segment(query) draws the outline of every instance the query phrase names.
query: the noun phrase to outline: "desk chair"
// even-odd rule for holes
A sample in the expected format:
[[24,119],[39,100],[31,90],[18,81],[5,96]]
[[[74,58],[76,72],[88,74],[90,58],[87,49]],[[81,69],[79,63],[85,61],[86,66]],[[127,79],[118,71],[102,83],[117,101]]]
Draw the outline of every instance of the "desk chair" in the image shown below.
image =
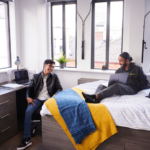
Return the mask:
[[30,122],[35,123],[36,123],[36,125],[31,132],[31,137],[34,137],[36,132],[36,130],[41,123],[41,115],[40,114],[41,108],[37,109],[33,114],[32,117],[32,121]]

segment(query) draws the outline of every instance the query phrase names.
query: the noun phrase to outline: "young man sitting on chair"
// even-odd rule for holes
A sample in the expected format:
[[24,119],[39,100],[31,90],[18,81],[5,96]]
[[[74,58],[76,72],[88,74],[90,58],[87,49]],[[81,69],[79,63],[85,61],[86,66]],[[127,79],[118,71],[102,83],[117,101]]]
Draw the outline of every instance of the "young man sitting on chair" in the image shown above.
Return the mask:
[[23,150],[25,149],[32,144],[30,136],[31,124],[32,115],[34,112],[36,110],[40,108],[46,100],[63,90],[57,75],[54,73],[52,73],[55,63],[53,60],[48,59],[44,61],[43,71],[37,74],[33,75],[33,77],[30,81],[29,86],[28,86],[26,95],[27,99],[28,106],[25,113],[24,132],[24,137],[21,143],[17,149],[18,150]]
[[96,91],[94,95],[90,95],[83,93],[82,93],[84,97],[86,102],[89,103],[98,103],[103,99],[107,97],[113,96],[114,94],[119,95],[131,95],[135,94],[139,91],[147,88],[149,82],[148,81],[146,76],[143,71],[141,67],[138,66],[131,62],[132,61],[132,57],[130,57],[130,56],[127,52],[123,52],[118,58],[120,66],[120,68],[114,73],[120,73],[129,72],[129,75],[126,84],[116,83],[108,87],[104,87],[106,86],[100,84]]

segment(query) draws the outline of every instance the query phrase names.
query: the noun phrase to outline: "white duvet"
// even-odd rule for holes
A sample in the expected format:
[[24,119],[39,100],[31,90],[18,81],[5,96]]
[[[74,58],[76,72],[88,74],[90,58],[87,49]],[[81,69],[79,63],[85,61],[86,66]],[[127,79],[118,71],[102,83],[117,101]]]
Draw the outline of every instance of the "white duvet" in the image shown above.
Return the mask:
[[[115,122],[116,126],[127,127],[134,129],[138,129],[150,131],[150,98],[146,98],[150,91],[150,89],[149,89],[138,92],[136,95],[131,95],[117,96],[115,95],[111,97],[103,99],[101,102],[102,103],[107,107]],[[93,94],[95,93],[97,87],[101,84],[107,85],[108,83],[107,81],[101,80],[99,81],[82,84],[75,86],[85,91],[86,93]],[[42,108],[41,113],[42,116],[47,115],[51,115],[51,114],[44,104]]]

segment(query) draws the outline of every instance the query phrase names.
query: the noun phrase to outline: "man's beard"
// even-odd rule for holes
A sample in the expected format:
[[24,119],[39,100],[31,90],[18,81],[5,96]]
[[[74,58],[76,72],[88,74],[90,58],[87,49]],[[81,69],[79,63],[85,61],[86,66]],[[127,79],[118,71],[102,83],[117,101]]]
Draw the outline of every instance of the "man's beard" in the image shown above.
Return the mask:
[[124,70],[126,66],[127,66],[126,61],[125,59],[125,64],[123,66]]
[[125,59],[125,62],[121,68],[125,68],[127,66],[126,61]]

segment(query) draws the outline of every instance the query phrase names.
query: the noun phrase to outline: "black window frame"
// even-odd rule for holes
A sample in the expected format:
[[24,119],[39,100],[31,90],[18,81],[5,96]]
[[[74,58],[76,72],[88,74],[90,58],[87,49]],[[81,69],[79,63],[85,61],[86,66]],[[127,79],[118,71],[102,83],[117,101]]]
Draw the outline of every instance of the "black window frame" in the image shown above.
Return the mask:
[[107,68],[109,67],[109,46],[110,30],[110,2],[114,2],[121,1],[123,2],[123,6],[122,21],[122,35],[121,50],[121,54],[123,50],[123,33],[124,17],[124,0],[93,0],[92,3],[92,17],[91,21],[92,19],[91,26],[91,36],[92,34],[91,39],[91,69],[103,70],[100,68],[94,68],[94,64],[95,48],[95,3],[100,2],[107,2],[107,16],[106,20],[107,18],[106,37],[106,61],[107,59],[106,64],[106,70],[117,70],[115,69],[111,69]]
[[0,67],[0,71],[2,69],[11,68],[12,66],[11,53],[11,44],[10,31],[10,22],[9,9],[9,2],[8,1],[0,0],[0,2],[5,2],[3,3],[7,4],[7,16],[8,26],[8,30],[7,28],[8,32],[8,38],[9,42],[8,40],[9,55],[8,62],[9,60],[9,67],[1,68]]
[[[63,40],[62,44],[62,48],[63,54],[67,55],[66,54],[66,30],[65,26],[66,28],[65,23],[65,5],[68,4],[75,4],[76,6],[76,13],[75,22],[76,20],[75,25],[76,23],[75,28],[75,37],[76,35],[75,40],[75,67],[67,67],[65,63],[65,67],[68,68],[77,68],[77,1],[66,1],[68,2],[63,1],[61,2],[52,2],[51,5],[51,54],[52,58],[54,58],[53,43],[53,14],[52,7],[58,5],[62,5],[62,27],[63,25],[62,29],[63,27],[62,32],[62,42]],[[58,67],[57,65],[56,67]]]

